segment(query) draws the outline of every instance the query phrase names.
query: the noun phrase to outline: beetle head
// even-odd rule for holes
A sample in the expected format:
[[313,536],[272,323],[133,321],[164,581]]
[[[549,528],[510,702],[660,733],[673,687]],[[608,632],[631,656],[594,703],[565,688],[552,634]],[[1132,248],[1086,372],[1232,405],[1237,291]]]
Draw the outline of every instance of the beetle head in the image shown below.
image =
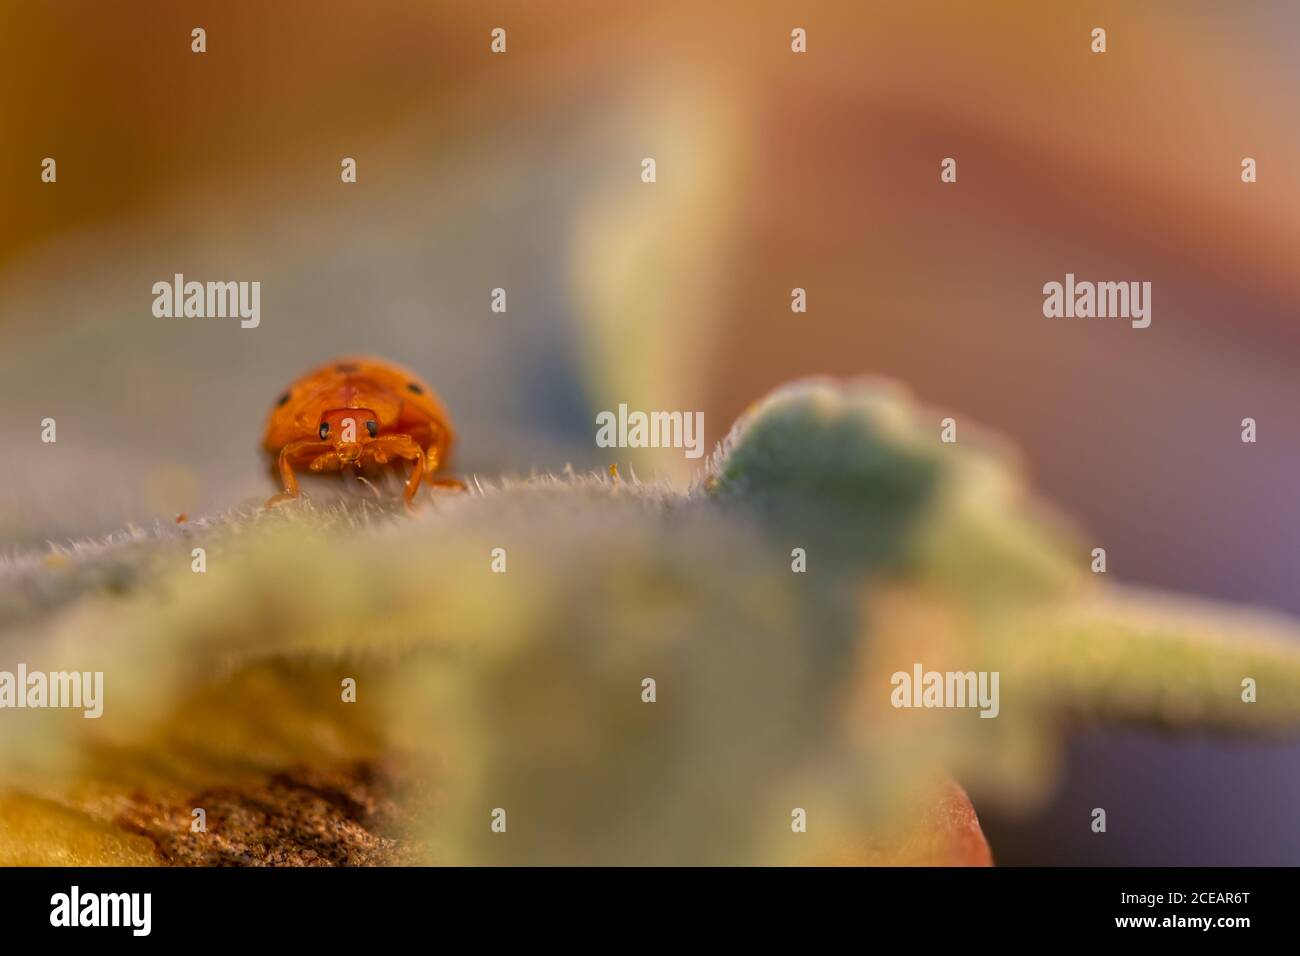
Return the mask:
[[321,441],[329,442],[334,448],[343,464],[354,464],[360,459],[362,448],[378,435],[378,423],[376,414],[372,410],[361,408],[331,409],[322,414],[318,427],[318,435]]

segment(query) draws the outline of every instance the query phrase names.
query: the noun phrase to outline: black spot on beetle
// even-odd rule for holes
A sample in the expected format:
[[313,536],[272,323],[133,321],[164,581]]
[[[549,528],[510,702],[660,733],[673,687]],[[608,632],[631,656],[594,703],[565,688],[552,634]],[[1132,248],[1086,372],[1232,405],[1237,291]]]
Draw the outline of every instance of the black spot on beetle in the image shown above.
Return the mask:
[[288,402],[290,398],[290,392],[285,392],[277,399],[276,403],[277,407],[283,406]]
[[425,392],[419,384],[411,382],[413,383],[408,383],[407,388],[412,393],[419,395]]

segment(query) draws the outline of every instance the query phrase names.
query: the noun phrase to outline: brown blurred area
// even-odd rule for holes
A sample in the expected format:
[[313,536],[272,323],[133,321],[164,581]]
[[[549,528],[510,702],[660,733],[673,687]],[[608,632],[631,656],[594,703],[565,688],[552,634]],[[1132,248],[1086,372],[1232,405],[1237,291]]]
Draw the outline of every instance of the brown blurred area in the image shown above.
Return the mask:
[[[11,82],[0,88],[0,103],[12,142],[24,148],[5,150],[6,178],[16,185],[0,247],[6,257],[64,230],[125,213],[172,191],[187,191],[209,177],[236,183],[251,169],[339,148],[341,141],[368,141],[418,107],[459,99],[480,86],[488,69],[517,96],[528,87],[527,37],[559,32],[570,36],[595,26],[578,7],[518,4],[510,13],[519,53],[505,60],[489,61],[481,39],[494,17],[473,5],[313,3],[291,0],[271,5],[252,2],[145,3],[115,6],[92,2],[4,5],[0,33]],[[33,153],[60,159],[60,190],[47,190],[29,174]],[[208,31],[208,51],[200,57],[191,52],[190,32],[197,26]],[[336,170],[324,169],[315,185],[335,183]],[[314,184],[305,176],[299,188]]]
[[[802,374],[878,374],[900,379],[937,412],[993,427],[1014,439],[1037,486],[1106,548],[1116,577],[1299,612],[1300,513],[1293,494],[1300,463],[1300,188],[1300,130],[1295,122],[1300,12],[1292,3],[1174,3],[692,3],[144,2],[128,6],[82,1],[0,6],[3,213],[0,217],[0,360],[11,483],[0,526],[17,547],[159,518],[174,501],[207,512],[268,491],[255,443],[266,407],[285,382],[320,359],[355,350],[395,356],[435,379],[466,437],[462,466],[488,473],[602,464],[590,438],[593,408],[704,408],[711,443],[746,405],[779,383]],[[1300,795],[1294,748],[1280,752],[1287,774],[1222,753],[1130,741],[1084,751],[1090,766],[1160,768],[1142,789],[1110,797],[1153,826],[1174,804],[1210,812],[1185,794],[1230,759],[1245,794],[1267,793],[1276,817]],[[165,324],[149,315],[149,285],[177,271],[202,279],[260,279],[265,286],[261,329]],[[1115,320],[1045,320],[1041,286],[1065,276],[1153,282],[1153,325],[1142,331]],[[1089,776],[1076,768],[1061,802],[1030,830],[989,828],[1001,862],[1053,860],[1054,813],[1086,795]],[[1240,822],[1215,860],[1293,862],[1300,847]],[[1173,833],[1162,843],[1073,847],[1080,859],[1180,862]],[[679,453],[642,457],[642,472],[690,475]],[[488,324],[487,289],[510,287],[511,319]],[[60,445],[33,448],[36,420],[58,417]],[[659,160],[653,193],[636,179],[644,155]],[[358,157],[359,183],[340,187],[340,157]],[[489,30],[508,28],[508,55],[489,54]],[[58,158],[58,185],[39,182],[44,156]],[[790,54],[792,27],[808,30],[808,54]],[[1108,29],[1108,53],[1089,52],[1092,27]],[[939,183],[939,161],[957,158],[958,182]],[[1245,416],[1259,422],[1259,444],[1239,442]],[[192,27],[207,29],[208,53],[190,53]],[[1259,161],[1259,182],[1241,183],[1242,157]],[[807,289],[808,313],[790,312],[792,288]],[[1215,796],[1239,821],[1254,804]]]

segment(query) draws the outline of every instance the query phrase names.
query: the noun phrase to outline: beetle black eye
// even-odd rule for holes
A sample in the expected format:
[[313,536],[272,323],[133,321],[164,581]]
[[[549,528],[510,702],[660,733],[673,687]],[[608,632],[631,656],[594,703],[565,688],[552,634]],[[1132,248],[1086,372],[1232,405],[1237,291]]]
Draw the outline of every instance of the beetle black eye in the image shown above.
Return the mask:
[[407,385],[408,390],[413,393],[418,395],[423,394],[423,390],[421,386],[416,383],[412,382]]
[[376,420],[368,420],[365,424],[370,437],[376,437],[378,432],[378,425]]
[[326,422],[322,422],[319,429],[319,436],[321,440],[325,440],[329,432],[329,424]]

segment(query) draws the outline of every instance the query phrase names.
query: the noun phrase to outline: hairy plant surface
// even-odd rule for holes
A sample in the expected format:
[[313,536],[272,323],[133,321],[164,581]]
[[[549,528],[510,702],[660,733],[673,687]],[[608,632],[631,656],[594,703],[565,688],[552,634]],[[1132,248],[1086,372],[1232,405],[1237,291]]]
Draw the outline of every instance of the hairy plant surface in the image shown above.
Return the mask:
[[[987,862],[987,849],[955,777],[1013,805],[1038,800],[1052,783],[1060,730],[1070,721],[1101,720],[1229,732],[1291,731],[1300,721],[1300,647],[1294,621],[1106,584],[1088,571],[1089,551],[1023,488],[1009,454],[985,437],[944,444],[927,413],[885,383],[805,381],[778,390],[746,413],[690,490],[574,473],[523,481],[472,482],[469,493],[437,495],[413,515],[383,495],[239,512],[13,556],[0,569],[0,669],[104,672],[103,717],[87,720],[76,710],[11,709],[0,714],[0,863],[185,864]],[[973,709],[894,709],[889,676],[917,662],[928,670],[1000,672],[1000,714],[986,721]],[[793,809],[806,812],[807,833],[791,832]],[[206,572],[192,571],[193,549],[205,549]],[[1257,701],[1243,701],[1243,680],[1256,683]],[[801,548],[807,571],[791,570]],[[490,826],[503,809],[506,832]]]

